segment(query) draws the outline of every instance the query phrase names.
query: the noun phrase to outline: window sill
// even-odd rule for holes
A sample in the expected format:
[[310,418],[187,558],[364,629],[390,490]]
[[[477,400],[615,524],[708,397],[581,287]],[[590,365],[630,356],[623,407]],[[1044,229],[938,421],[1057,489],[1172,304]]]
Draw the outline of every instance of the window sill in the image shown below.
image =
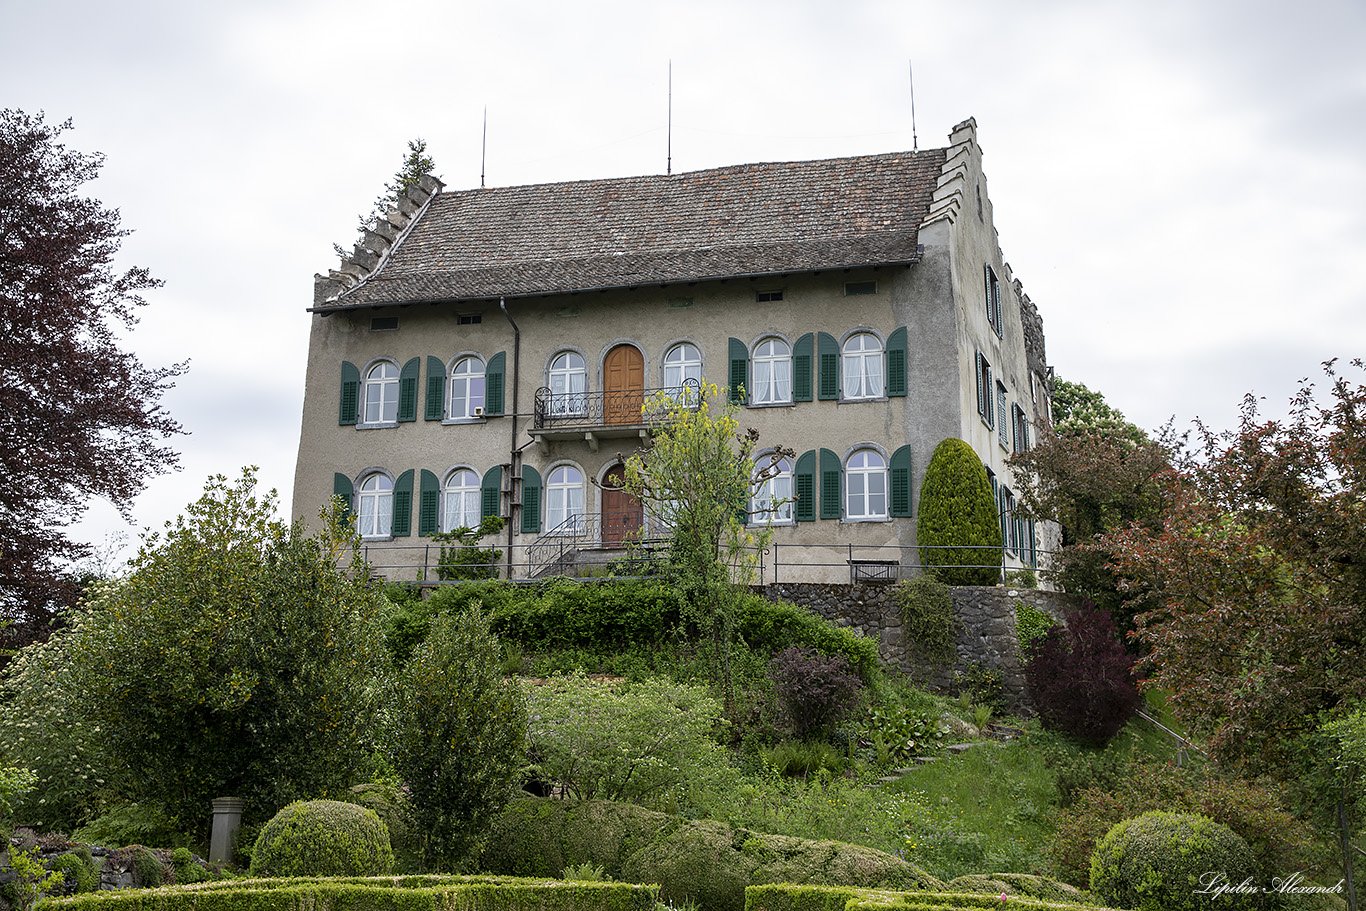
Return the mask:
[[783,408],[794,408],[796,403],[789,401],[781,402],[749,403],[746,407],[752,409]]
[[458,425],[479,424],[487,423],[487,417],[467,417],[463,418],[446,418],[441,421],[442,426]]
[[382,543],[394,542],[395,538],[391,533],[390,535],[378,536],[362,536],[361,540],[363,544]]
[[791,527],[795,526],[796,521],[790,520],[777,520],[770,522],[746,522],[744,527],[757,529]]
[[847,398],[843,397],[838,400],[838,404],[855,404],[885,402],[890,401],[884,393],[883,395],[854,398]]
[[393,422],[363,423],[358,422],[355,426],[357,430],[364,430],[387,429],[399,427],[399,422],[395,421]]
[[888,516],[869,516],[867,517],[843,517],[839,520],[841,524],[857,524],[880,523],[890,523],[894,520]]

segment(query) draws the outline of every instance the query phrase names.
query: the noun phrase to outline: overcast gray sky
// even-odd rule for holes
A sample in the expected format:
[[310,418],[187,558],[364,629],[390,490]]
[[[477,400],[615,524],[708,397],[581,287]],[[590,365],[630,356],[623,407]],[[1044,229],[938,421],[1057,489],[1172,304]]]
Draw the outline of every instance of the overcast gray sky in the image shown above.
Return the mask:
[[1146,429],[1173,417],[1230,427],[1244,393],[1263,395],[1274,413],[1325,358],[1366,356],[1366,2],[1359,0],[1146,0],[1142,2],[842,0],[650,2],[359,2],[147,0],[25,3],[3,0],[0,16],[0,105],[76,121],[68,145],[108,156],[101,179],[90,188],[133,229],[120,259],[163,278],[128,345],[153,367],[190,358],[191,368],[164,403],[191,433],[177,440],[183,471],[152,481],[128,528],[111,508],[96,503],[78,532],[98,544],[112,530],[159,526],[197,496],[207,476],[255,463],[288,508],[298,437],[313,274],[335,265],[332,243],[351,244],[356,222],[401,163],[408,139],[423,137],[450,189],[479,186],[481,113],[487,105],[489,186],[656,173],[665,170],[667,66],[673,60],[673,170],[680,171],[763,160],[794,160],[891,151],[913,145],[906,62],[913,59],[919,147],[942,147],[953,124],[975,116],[1002,250],[1044,317],[1049,360],[1061,376],[1087,383]]

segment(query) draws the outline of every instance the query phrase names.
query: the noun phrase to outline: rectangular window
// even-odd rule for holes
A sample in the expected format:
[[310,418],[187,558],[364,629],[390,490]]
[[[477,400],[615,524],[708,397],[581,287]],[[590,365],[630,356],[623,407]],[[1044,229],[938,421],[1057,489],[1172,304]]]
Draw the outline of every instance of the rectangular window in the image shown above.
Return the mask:
[[1005,547],[1012,552],[1016,550],[1016,541],[1014,516],[1015,500],[1013,493],[1007,488],[1002,485],[999,505],[1002,540]]
[[988,322],[998,337],[1003,336],[1000,283],[994,270],[990,265],[985,265],[985,300]]
[[998,439],[1002,448],[1008,449],[1010,444],[1010,428],[1006,419],[1006,388],[998,382],[996,386],[996,411],[1000,416],[998,423]]
[[862,281],[860,282],[849,282],[845,284],[845,296],[869,295],[877,293],[877,285],[876,281]]
[[1012,422],[1014,434],[1014,452],[1022,452],[1029,449],[1029,424],[1026,412],[1017,404],[1013,404],[1012,409]]
[[979,415],[989,428],[995,427],[994,414],[993,385],[991,366],[981,352],[977,352],[976,359],[976,380],[977,406]]
[[770,302],[783,300],[783,290],[771,290],[769,291],[758,291],[756,294],[756,302]]
[[458,325],[465,325],[482,324],[482,314],[462,314],[458,316]]
[[371,319],[371,331],[389,331],[398,329],[398,317],[376,317]]

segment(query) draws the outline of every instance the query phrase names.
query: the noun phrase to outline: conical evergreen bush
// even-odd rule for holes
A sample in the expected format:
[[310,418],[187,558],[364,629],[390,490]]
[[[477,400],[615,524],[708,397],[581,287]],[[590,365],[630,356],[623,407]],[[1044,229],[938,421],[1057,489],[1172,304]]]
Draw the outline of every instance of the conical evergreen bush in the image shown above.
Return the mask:
[[957,438],[946,438],[936,447],[921,485],[917,531],[922,563],[934,578],[948,585],[993,585],[1000,581],[1000,571],[1002,538],[993,494],[984,466],[969,444]]

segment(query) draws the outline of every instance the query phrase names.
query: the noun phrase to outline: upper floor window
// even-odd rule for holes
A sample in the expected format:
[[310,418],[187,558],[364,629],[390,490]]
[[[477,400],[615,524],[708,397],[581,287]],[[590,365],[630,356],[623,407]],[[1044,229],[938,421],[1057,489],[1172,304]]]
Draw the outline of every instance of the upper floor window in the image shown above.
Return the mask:
[[565,531],[579,531],[578,524],[582,519],[584,511],[584,486],[583,475],[572,465],[563,465],[551,471],[545,485],[545,494],[547,506],[546,519],[547,528]]
[[882,345],[876,336],[869,333],[859,333],[849,337],[845,342],[842,350],[844,371],[843,396],[847,399],[855,399],[879,397],[884,394]]
[[754,404],[790,403],[792,388],[792,361],[791,350],[785,341],[777,338],[770,338],[762,341],[755,350],[752,360],[752,387],[749,400]]
[[993,268],[989,264],[984,266],[985,272],[985,299],[988,322],[998,337],[1003,336],[1003,328],[1000,283]]
[[478,416],[476,409],[483,409],[485,402],[485,365],[476,357],[467,357],[458,361],[452,369],[449,381],[449,403],[448,414],[451,419],[472,418]]
[[887,465],[881,454],[873,450],[858,450],[848,460],[845,472],[846,504],[845,518],[850,519],[887,518]]
[[1026,411],[1015,403],[1012,407],[1012,421],[1014,429],[1014,444],[1013,451],[1020,452],[1029,450],[1029,423]]
[[[749,520],[750,524],[785,524],[793,522],[793,467],[790,460],[784,458],[779,460],[773,465],[774,473],[756,484],[750,503]],[[768,460],[761,460],[766,464]]]
[[393,481],[387,476],[380,473],[372,473],[362,481],[357,497],[358,531],[363,538],[390,537],[392,528]]
[[586,393],[586,371],[584,359],[576,352],[563,352],[552,360],[549,370],[550,406],[552,414],[564,415],[581,414],[587,410]]
[[395,423],[398,417],[399,372],[396,365],[387,361],[381,361],[373,366],[366,374],[364,382],[364,404],[363,423],[370,424]]
[[999,416],[998,427],[998,438],[1001,446],[1008,449],[1010,444],[1009,437],[1010,429],[1007,422],[1006,413],[1006,405],[1007,397],[1006,390],[1003,384],[996,382],[996,412]]
[[683,386],[685,379],[700,382],[702,375],[702,364],[700,352],[695,346],[687,343],[681,343],[670,348],[664,357],[664,388],[669,389],[676,389]]
[[994,387],[991,366],[981,352],[976,353],[976,378],[977,410],[985,424],[989,427],[995,427],[993,393]]
[[445,508],[442,529],[447,532],[460,528],[478,528],[481,521],[481,503],[480,480],[474,471],[467,469],[458,469],[453,471],[447,480],[445,490]]

